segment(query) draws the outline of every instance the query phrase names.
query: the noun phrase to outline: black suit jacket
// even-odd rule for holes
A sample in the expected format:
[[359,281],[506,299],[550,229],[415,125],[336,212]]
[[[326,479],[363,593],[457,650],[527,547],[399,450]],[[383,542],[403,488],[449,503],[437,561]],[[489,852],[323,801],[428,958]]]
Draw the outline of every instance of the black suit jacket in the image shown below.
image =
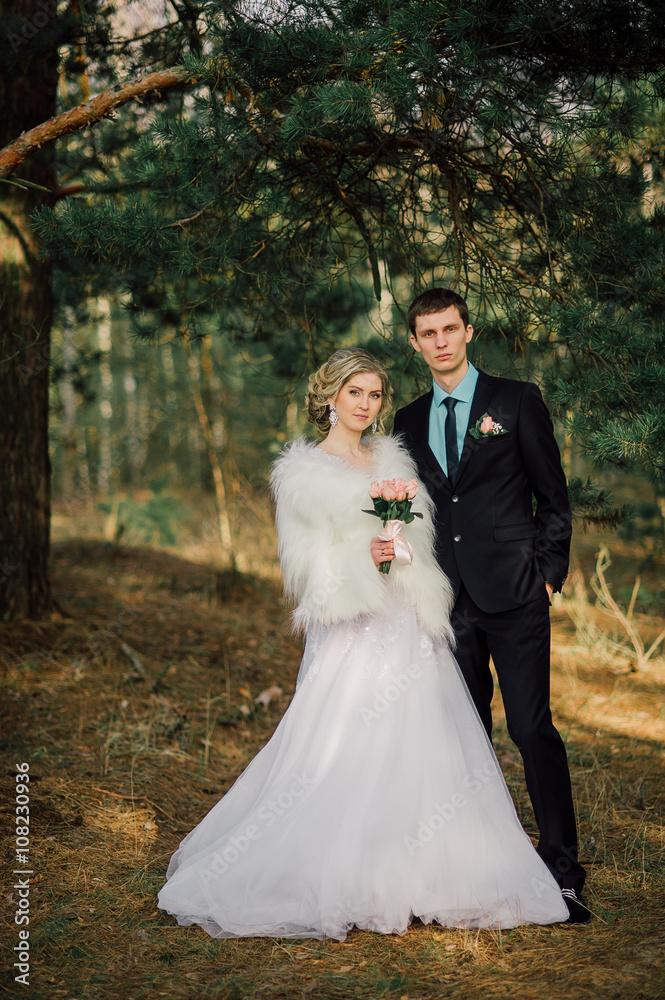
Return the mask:
[[462,581],[472,599],[485,612],[501,612],[519,607],[543,595],[545,580],[560,590],[567,574],[572,522],[565,478],[550,416],[538,387],[532,383],[493,377],[480,371],[470,411],[469,429],[486,413],[509,433],[476,440],[467,432],[454,487],[448,480],[427,442],[432,390],[397,412],[394,429],[416,461],[420,478],[436,504],[437,556],[457,595]]

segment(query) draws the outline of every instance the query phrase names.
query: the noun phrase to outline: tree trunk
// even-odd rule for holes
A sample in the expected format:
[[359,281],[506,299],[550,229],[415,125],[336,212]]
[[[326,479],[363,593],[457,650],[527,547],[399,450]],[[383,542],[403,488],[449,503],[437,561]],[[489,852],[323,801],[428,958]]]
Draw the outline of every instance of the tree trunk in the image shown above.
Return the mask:
[[209,398],[209,381],[212,367],[209,354],[209,348],[204,337],[201,343],[202,360],[200,364],[190,345],[189,367],[191,374],[191,387],[196,409],[206,446],[214,483],[219,530],[222,549],[232,571],[236,571],[236,558],[229,509],[229,492],[215,446],[213,431],[203,400],[201,385]]
[[[48,201],[50,195],[33,187],[17,187],[13,182],[0,185],[0,620],[41,617],[52,607],[48,568],[50,520],[50,469],[47,432],[51,318],[52,314],[50,263],[39,259],[29,217],[36,207]],[[14,62],[5,45],[7,58],[0,68],[0,147],[55,113],[58,70],[57,50],[47,45],[46,34],[51,26],[41,29],[44,7],[36,0],[12,0],[0,3],[0,18],[16,16],[35,26],[34,41],[21,38],[21,44],[14,47]],[[37,152],[15,177],[54,190],[56,185],[52,146]]]
[[74,311],[70,306],[64,310],[64,320],[62,334],[62,355],[64,374],[60,383],[60,396],[62,411],[59,428],[61,445],[61,453],[59,475],[57,483],[51,483],[58,491],[59,497],[70,498],[74,496],[76,490],[78,455],[77,402],[74,381],[77,358]]

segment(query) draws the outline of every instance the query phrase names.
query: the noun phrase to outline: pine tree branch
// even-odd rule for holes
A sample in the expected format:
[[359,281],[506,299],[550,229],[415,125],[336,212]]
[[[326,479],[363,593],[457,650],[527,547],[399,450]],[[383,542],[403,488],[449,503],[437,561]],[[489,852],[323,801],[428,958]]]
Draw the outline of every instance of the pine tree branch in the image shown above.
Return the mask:
[[361,142],[344,145],[310,135],[303,141],[303,149],[312,148],[330,154],[351,154],[359,156],[374,156],[386,152],[411,150],[418,151],[427,151],[429,144],[424,140],[406,136],[396,135],[381,139],[375,143]]
[[83,129],[99,121],[115,109],[147,94],[174,88],[190,86],[201,78],[202,73],[194,73],[181,66],[151,73],[139,80],[102,92],[84,103],[50,119],[24,133],[0,151],[0,177],[9,177],[17,167],[43,146],[51,143],[64,136]]
[[133,181],[131,182],[120,182],[116,184],[101,185],[97,186],[84,183],[76,183],[66,186],[57,187],[52,193],[56,201],[65,198],[78,194],[113,194],[128,190],[134,190],[148,186],[146,181]]
[[[148,94],[174,88],[191,86],[201,79],[202,73],[194,73],[182,67],[175,67],[171,69],[153,72],[140,79],[103,92],[83,103],[32,128],[0,150],[0,178],[10,177],[19,166],[39,149],[67,135],[95,124],[119,107]],[[364,157],[400,150],[426,150],[426,143],[418,139],[402,136],[395,136],[375,144],[365,143],[353,143],[345,152]],[[329,154],[337,154],[341,151],[337,144],[308,135],[303,145],[304,149],[311,147]],[[253,95],[236,80],[233,85],[253,106],[254,100]],[[264,145],[272,144],[267,136],[258,135]]]
[[334,190],[338,193],[347,212],[355,222],[362,236],[365,243],[372,272],[374,293],[377,301],[381,301],[381,283],[378,258],[372,237],[366,224],[361,211],[350,199],[342,187],[338,178],[334,176],[321,160],[310,153],[305,153],[311,161],[325,174]]
[[28,243],[20,229],[16,224],[4,211],[0,211],[0,222],[4,223],[7,228],[18,241],[25,255],[26,259],[32,267],[34,261],[34,251]]
[[[506,268],[533,286],[541,286],[541,278],[535,278],[516,265],[510,262],[506,258],[502,259],[490,250],[488,246],[473,235],[467,226],[463,232],[463,238],[468,240],[471,243],[494,264],[499,268]],[[566,300],[569,296],[560,290],[556,289],[551,293],[554,298],[560,300]]]
[[184,218],[179,219],[170,223],[166,224],[163,228],[167,229],[177,227],[182,227],[189,223],[198,219],[207,211],[214,202],[211,202],[194,214]]

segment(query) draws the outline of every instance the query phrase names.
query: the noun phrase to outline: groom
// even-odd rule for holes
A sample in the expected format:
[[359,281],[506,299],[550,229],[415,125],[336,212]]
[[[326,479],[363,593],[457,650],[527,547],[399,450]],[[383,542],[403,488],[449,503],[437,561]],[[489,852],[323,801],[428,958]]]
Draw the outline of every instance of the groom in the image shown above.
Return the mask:
[[536,384],[489,376],[468,362],[465,351],[473,333],[464,299],[452,290],[436,288],[420,294],[409,307],[408,316],[412,345],[432,371],[433,389],[396,413],[394,433],[401,434],[436,505],[438,560],[453,586],[456,600],[452,621],[459,644],[454,652],[483,723],[491,736],[493,682],[489,664],[491,655],[499,679],[509,734],[522,755],[526,781],[540,834],[537,850],[560,885],[573,923],[587,923],[592,916],[580,896],[586,873],[577,860],[577,835],[566,749],[552,721],[549,703],[550,642],[549,606],[552,593],[562,588],[567,572],[571,531],[571,515],[565,479],[549,414]]

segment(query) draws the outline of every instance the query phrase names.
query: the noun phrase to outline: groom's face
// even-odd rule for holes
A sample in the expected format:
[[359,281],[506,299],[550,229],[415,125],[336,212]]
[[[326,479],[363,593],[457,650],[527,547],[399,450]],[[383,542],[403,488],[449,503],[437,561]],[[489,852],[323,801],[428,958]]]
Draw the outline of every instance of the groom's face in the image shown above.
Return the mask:
[[437,374],[448,378],[463,370],[466,364],[466,346],[473,336],[473,327],[469,325],[465,327],[456,306],[451,306],[442,311],[416,317],[415,326],[415,335],[411,334],[411,342],[415,350],[420,353],[436,379]]

